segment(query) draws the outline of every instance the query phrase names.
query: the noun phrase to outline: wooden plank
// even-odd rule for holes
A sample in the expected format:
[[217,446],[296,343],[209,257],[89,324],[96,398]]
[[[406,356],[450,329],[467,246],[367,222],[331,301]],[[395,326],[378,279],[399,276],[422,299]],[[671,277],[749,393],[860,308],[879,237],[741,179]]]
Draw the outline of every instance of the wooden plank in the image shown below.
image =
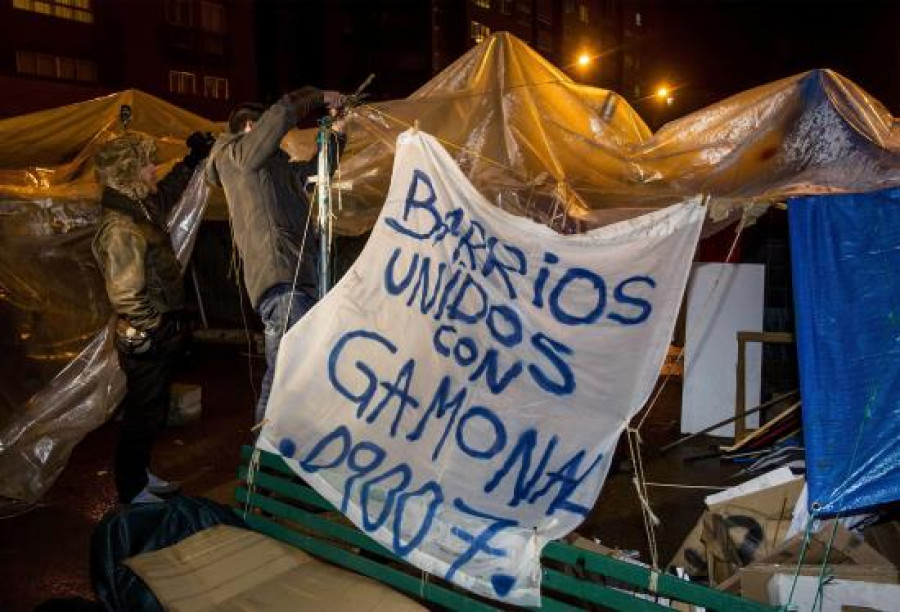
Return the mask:
[[788,332],[737,331],[737,338],[738,348],[736,370],[735,433],[734,437],[735,445],[739,444],[749,435],[746,420],[747,413],[746,408],[746,343],[751,342],[787,344],[794,341],[793,334]]

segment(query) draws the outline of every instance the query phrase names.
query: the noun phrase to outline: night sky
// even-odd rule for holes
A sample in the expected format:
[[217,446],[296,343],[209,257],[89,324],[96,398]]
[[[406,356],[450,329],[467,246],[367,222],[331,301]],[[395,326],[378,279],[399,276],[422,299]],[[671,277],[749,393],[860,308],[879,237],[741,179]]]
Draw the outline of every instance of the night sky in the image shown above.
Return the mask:
[[900,0],[878,2],[867,0],[820,1],[776,0],[751,2],[746,0],[664,0],[657,25],[657,39],[652,42],[651,70],[657,79],[668,79],[683,86],[684,98],[693,105],[704,105],[756,86],[815,68],[831,68],[863,87],[896,114],[900,109]]
[[[861,86],[896,114],[900,112],[900,0],[648,0],[644,5],[646,25],[642,69],[645,92],[664,82],[680,87],[675,106],[658,119],[672,119],[745,90],[815,68],[831,68]],[[398,56],[384,55],[386,46],[402,44],[402,53],[421,54],[427,47],[426,41],[372,20],[372,11],[396,11],[406,14],[427,7],[422,0],[303,0],[265,0],[260,14],[258,48],[262,97],[271,101],[287,87],[309,84],[352,91],[369,71],[379,75],[370,91],[373,98],[404,97],[428,80],[428,73],[408,78],[406,83],[393,68]],[[347,12],[342,23],[330,23],[325,6],[340,6]],[[289,41],[290,55],[303,59],[286,66],[276,58],[284,55],[285,40]],[[641,111],[652,111],[652,103],[634,104]]]

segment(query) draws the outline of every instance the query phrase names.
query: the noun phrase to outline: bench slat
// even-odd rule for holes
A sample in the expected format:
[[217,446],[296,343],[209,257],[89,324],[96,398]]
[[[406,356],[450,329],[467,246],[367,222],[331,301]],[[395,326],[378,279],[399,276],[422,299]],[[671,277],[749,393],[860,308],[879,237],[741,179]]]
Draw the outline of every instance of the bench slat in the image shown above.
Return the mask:
[[[359,556],[335,543],[296,531],[255,514],[249,514],[245,519],[257,530],[342,566],[389,584],[407,593],[455,610],[494,610],[498,609],[475,598],[437,584],[428,582],[377,561]],[[387,562],[406,563],[360,530],[315,514],[261,493],[250,493],[242,486],[237,489],[238,513],[246,506],[259,509],[335,539],[383,557]],[[556,541],[546,544],[541,560],[549,560],[584,571],[613,579],[649,592],[653,572],[648,568]],[[576,577],[545,567],[542,572],[544,588],[616,610],[657,612],[672,609],[596,582],[589,578]],[[777,612],[778,608],[748,600],[664,573],[656,573],[656,593],[663,597],[688,602],[714,610],[733,612]],[[308,486],[292,481],[297,475],[281,457],[262,451],[259,456],[259,469],[254,475],[254,485],[292,501],[300,501],[322,510],[335,510],[330,503]],[[543,595],[541,612],[575,611],[581,609]],[[240,456],[249,464],[254,448],[244,446]],[[240,465],[239,478],[246,482],[249,470],[247,465]]]
[[[606,576],[643,589],[648,589],[651,578],[651,572],[648,568],[559,542],[549,542],[544,549],[541,557],[575,566],[583,566],[586,571]],[[779,608],[748,600],[667,574],[661,572],[657,577],[657,594],[716,610],[725,610],[737,612],[774,612]]]
[[602,605],[611,609],[623,612],[635,611],[640,612],[659,612],[664,611],[671,612],[671,608],[654,602],[635,597],[630,594],[600,584],[588,582],[551,569],[543,569],[542,589],[550,589],[563,592],[577,597],[585,601]]
[[[284,518],[321,533],[326,536],[366,550],[372,553],[380,555],[396,562],[406,562],[357,529],[353,526],[344,525],[262,495],[252,493],[249,497],[251,506],[272,514],[279,518]],[[237,490],[236,495],[239,502],[243,505],[248,499],[248,491],[242,487]]]
[[[329,502],[311,488],[305,485],[293,482],[279,476],[257,471],[253,479],[254,486],[268,489],[294,500],[304,502],[310,505],[323,510],[337,510]],[[239,479],[247,483],[248,468],[241,465],[238,474]]]

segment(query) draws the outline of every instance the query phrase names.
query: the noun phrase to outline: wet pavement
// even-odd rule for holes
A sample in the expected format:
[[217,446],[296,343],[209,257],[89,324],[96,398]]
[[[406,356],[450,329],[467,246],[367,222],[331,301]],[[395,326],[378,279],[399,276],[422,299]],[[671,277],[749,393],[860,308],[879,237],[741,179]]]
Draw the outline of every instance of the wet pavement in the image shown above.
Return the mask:
[[[87,436],[75,449],[65,470],[37,507],[25,514],[0,521],[0,610],[7,612],[32,610],[36,604],[52,598],[75,597],[93,598],[89,575],[88,553],[91,532],[103,515],[117,503],[110,463],[118,431],[119,423],[110,422]],[[230,503],[241,446],[249,441],[254,402],[246,349],[232,346],[198,345],[176,378],[177,382],[202,384],[202,417],[197,423],[165,430],[154,448],[153,472],[180,483],[185,494],[210,497],[224,503]],[[264,359],[252,358],[254,384],[258,385],[264,369]]]
[[[88,558],[90,534],[98,521],[116,502],[110,462],[119,424],[112,422],[91,433],[76,447],[66,469],[38,506],[23,515],[0,520],[0,611],[28,611],[41,602],[52,598],[75,597],[93,598],[90,584]],[[154,451],[154,472],[181,483],[184,493],[230,503],[241,446],[249,441],[254,401],[251,380],[257,387],[265,364],[260,357],[248,358],[245,348],[223,345],[198,345],[176,381],[203,385],[203,414],[200,422],[164,431]],[[728,477],[738,469],[714,459],[686,463],[683,459],[707,452],[710,439],[686,445],[664,456],[654,456],[654,450],[678,436],[681,386],[677,379],[670,379],[641,431],[644,444],[644,466],[648,482],[711,486],[736,484]],[[647,537],[627,460],[621,469],[609,477],[596,506],[579,531],[609,547],[639,551],[641,560],[649,561]],[[657,531],[660,562],[666,564],[695,523],[703,509],[703,498],[715,490],[650,487],[649,500],[661,523]],[[619,450],[627,458],[627,444]]]

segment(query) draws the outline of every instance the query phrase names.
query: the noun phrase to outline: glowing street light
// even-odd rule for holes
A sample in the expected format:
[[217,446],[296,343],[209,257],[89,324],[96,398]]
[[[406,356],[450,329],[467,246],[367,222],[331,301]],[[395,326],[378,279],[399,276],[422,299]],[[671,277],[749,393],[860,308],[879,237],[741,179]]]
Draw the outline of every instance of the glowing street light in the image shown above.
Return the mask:
[[587,53],[583,53],[579,55],[579,56],[577,61],[578,65],[584,68],[589,65],[591,61],[591,57]]
[[664,84],[658,87],[655,93],[655,96],[659,102],[664,103],[668,106],[672,106],[675,100],[672,89],[668,85]]

